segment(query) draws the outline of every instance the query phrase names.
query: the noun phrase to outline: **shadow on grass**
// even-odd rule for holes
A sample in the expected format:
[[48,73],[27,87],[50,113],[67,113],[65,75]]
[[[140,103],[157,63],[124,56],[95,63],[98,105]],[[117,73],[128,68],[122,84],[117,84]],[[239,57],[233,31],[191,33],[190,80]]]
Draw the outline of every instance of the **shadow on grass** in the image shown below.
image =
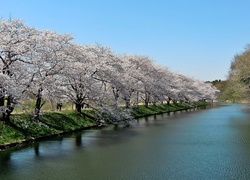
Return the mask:
[[41,116],[40,121],[47,125],[48,126],[53,128],[57,130],[67,131],[68,130],[73,130],[79,128],[84,127],[90,123],[93,122],[90,118],[89,115],[76,113],[75,112],[67,113],[60,113],[54,112],[52,113],[48,113]]

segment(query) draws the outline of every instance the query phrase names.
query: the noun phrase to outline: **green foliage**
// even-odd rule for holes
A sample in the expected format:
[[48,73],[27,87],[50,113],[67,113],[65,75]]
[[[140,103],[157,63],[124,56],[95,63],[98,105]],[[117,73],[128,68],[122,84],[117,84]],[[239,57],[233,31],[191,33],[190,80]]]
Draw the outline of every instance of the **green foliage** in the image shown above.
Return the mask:
[[250,100],[250,47],[248,44],[245,49],[246,50],[241,53],[236,55],[231,63],[231,65],[226,85],[220,99],[225,101],[240,102],[249,102]]

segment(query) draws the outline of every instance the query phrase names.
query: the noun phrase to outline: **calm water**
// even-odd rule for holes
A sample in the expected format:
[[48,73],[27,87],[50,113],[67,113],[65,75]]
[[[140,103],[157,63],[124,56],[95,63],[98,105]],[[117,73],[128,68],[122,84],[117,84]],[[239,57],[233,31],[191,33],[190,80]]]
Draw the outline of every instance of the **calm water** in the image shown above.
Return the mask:
[[127,179],[131,180],[158,179],[237,179],[250,179],[250,106],[246,105],[232,104],[221,104],[222,106],[213,105],[215,106],[202,110],[175,113],[154,116],[142,119],[138,122],[134,122],[132,126],[128,128],[115,128],[111,126],[100,130],[89,130],[66,137],[51,140],[23,148],[0,152],[0,179],[26,180],[33,179],[66,179],[72,180],[77,179],[98,179],[102,180],[111,179]]

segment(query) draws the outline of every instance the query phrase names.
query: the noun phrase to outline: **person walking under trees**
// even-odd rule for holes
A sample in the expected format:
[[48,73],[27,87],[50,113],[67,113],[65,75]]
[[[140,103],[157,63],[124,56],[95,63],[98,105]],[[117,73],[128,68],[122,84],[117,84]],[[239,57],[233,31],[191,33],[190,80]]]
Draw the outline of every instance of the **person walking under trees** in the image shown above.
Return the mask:
[[62,105],[62,103],[60,102],[58,103],[57,104],[57,111],[61,111]]

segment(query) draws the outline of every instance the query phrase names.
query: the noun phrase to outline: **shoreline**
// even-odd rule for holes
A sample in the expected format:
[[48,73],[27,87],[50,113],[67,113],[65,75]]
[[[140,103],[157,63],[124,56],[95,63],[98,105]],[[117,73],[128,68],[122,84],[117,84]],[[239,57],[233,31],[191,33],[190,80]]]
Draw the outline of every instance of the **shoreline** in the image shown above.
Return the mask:
[[[171,106],[173,105],[166,106],[165,104],[166,109],[163,109],[161,105],[159,109],[159,105],[154,106],[152,105],[148,107],[143,106],[133,107],[132,109],[134,116],[135,119],[149,116],[154,115],[167,113],[180,111],[205,107],[210,104],[208,103],[201,103],[203,104],[198,104],[194,105],[186,104],[185,105],[181,104],[176,104],[176,106]],[[0,144],[0,152],[12,148],[16,147],[20,147],[28,144],[32,144],[40,141],[47,140],[54,137],[58,137],[73,133],[85,130],[96,128],[100,128],[108,125],[105,125],[99,126],[94,124],[84,127],[82,127],[70,130],[67,130],[56,133],[45,135],[27,138],[28,139],[24,139],[14,142],[10,142],[2,144]],[[150,111],[144,112],[145,109]]]

